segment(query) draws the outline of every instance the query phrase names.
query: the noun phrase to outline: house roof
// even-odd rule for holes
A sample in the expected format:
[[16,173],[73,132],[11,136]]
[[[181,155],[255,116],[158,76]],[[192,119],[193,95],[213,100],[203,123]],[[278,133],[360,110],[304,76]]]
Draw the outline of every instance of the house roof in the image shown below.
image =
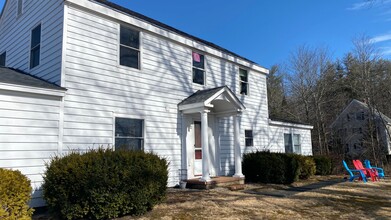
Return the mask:
[[[336,122],[338,121],[342,114],[354,104],[356,104],[360,105],[364,108],[368,109],[368,105],[367,104],[356,99],[353,99],[343,110],[337,117],[330,126],[331,127],[333,127]],[[391,120],[390,118],[379,111],[376,111],[375,114],[379,116],[386,122],[391,124]]]
[[222,87],[218,87],[210,89],[203,90],[199,90],[191,95],[187,98],[180,102],[178,105],[184,105],[198,103],[203,102],[210,98],[217,92],[226,87],[227,86],[220,86]]
[[217,98],[223,93],[229,97],[227,101],[233,104],[237,110],[241,111],[245,110],[245,106],[243,104],[232,91],[226,86],[222,86],[210,89],[200,90],[194,93],[187,98],[180,102],[178,105],[180,109],[181,110],[185,109],[189,107],[191,108],[200,107],[206,107],[204,106],[210,107],[211,102]]
[[66,89],[55,84],[47,81],[35,76],[31,75],[20,70],[15,69],[6,67],[1,67],[0,65],[0,83],[13,84],[25,86],[35,87],[39,88],[50,89],[55,90],[66,91]]
[[235,53],[222,47],[210,42],[197,37],[182,31],[163,23],[151,18],[131,10],[106,0],[89,0],[100,4],[101,4],[113,9],[124,13],[132,17],[135,17],[146,22],[158,27],[178,34],[183,36],[194,40],[211,47],[215,49],[231,55],[237,57],[250,63],[253,64],[260,66],[260,65],[255,62],[250,60]]

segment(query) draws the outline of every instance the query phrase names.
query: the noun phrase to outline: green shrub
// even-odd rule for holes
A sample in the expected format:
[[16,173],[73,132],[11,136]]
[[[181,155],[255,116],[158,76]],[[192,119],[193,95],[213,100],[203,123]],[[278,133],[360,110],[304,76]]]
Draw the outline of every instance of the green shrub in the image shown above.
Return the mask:
[[32,189],[30,184],[30,180],[19,171],[17,170],[9,170],[0,168],[0,219],[16,220],[17,219],[31,219],[33,209],[29,208],[28,203],[31,198]]
[[68,219],[79,219],[83,218],[94,219],[106,219],[126,215],[140,215],[152,209],[154,205],[158,204],[164,200],[166,193],[166,188],[168,176],[168,166],[167,161],[151,153],[145,153],[141,151],[116,151],[99,149],[83,154],[73,152],[68,155],[61,158],[56,156],[47,166],[47,170],[44,176],[43,193],[46,201],[50,210],[61,218]]
[[332,171],[332,162],[331,158],[330,158],[326,156],[314,156],[313,158],[315,162],[316,166],[316,175],[330,175]]
[[309,156],[305,156],[296,154],[289,154],[289,156],[291,156],[295,158],[297,160],[299,168],[299,173],[298,178],[304,180],[305,180],[314,175],[316,171],[316,166],[315,162],[313,158]]
[[243,160],[243,172],[246,177],[246,180],[250,182],[272,183],[283,184],[289,184],[297,180],[299,175],[299,168],[297,160],[293,157],[286,154],[278,153],[273,153],[266,151],[260,151],[256,152],[250,153],[244,155]]

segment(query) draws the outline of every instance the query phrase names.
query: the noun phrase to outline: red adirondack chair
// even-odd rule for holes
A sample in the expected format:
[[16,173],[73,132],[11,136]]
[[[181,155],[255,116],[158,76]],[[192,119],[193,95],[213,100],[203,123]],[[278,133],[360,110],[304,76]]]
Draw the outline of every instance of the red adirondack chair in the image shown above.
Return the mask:
[[365,168],[360,160],[353,160],[353,163],[356,169],[361,170],[365,173],[366,177],[371,177],[371,179],[373,182],[379,180],[379,176],[377,170],[373,169]]

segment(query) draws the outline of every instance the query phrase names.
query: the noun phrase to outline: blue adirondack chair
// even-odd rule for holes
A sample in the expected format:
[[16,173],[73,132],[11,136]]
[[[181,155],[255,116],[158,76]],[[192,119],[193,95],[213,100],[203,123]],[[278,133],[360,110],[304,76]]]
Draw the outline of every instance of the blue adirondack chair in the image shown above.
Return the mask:
[[[361,179],[365,184],[367,181],[367,180],[365,175],[362,170],[356,170],[350,169],[345,161],[343,159],[343,165],[347,171],[349,173],[350,177],[349,181],[351,182],[356,178]],[[356,175],[352,174],[354,173],[358,173]]]
[[369,160],[365,160],[364,163],[366,168],[372,169],[376,169],[378,173],[379,178],[383,178],[385,177],[384,170],[382,168],[376,167],[371,166],[371,165]]

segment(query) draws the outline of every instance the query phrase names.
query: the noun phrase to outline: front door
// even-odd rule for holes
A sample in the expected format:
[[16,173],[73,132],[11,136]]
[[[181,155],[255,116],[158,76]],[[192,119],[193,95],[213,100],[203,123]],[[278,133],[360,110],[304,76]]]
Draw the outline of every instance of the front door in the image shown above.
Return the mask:
[[202,155],[201,128],[201,122],[199,121],[194,121],[194,176],[198,176],[202,175]]

